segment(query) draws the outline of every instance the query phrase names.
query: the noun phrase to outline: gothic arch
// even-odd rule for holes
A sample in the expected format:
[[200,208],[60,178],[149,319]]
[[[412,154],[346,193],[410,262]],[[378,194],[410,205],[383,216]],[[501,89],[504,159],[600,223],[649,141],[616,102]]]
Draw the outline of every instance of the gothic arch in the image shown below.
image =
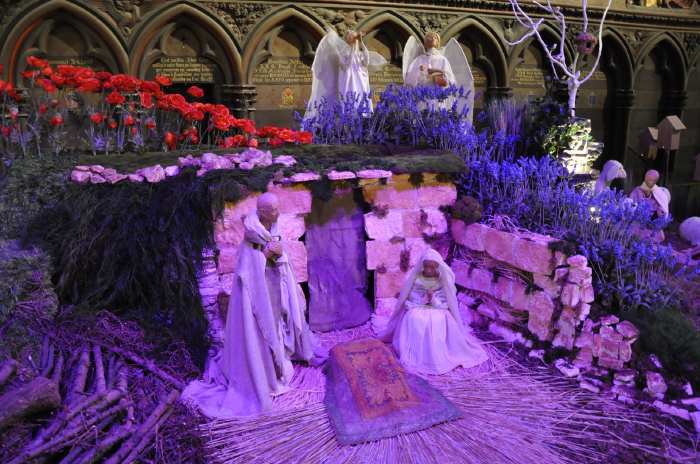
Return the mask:
[[[150,13],[133,31],[129,46],[131,58],[130,73],[142,77],[153,58],[149,56],[148,48],[152,45],[158,34],[165,30],[170,30],[175,27],[175,21],[181,17],[186,17],[211,35],[224,52],[226,59],[220,62],[226,83],[240,83],[242,74],[241,57],[238,44],[218,18],[209,11],[193,2],[181,0],[181,1],[169,3]],[[213,60],[217,61],[214,53],[210,53]]]
[[270,38],[280,31],[287,25],[296,25],[295,32],[303,37],[305,44],[304,56],[312,57],[316,46],[325,33],[325,24],[311,13],[303,8],[292,4],[278,8],[265,17],[250,33],[245,43],[242,61],[243,67],[246,71],[246,82],[251,82],[256,65],[266,59],[270,54],[268,50]]
[[635,83],[643,62],[651,54],[656,53],[661,68],[660,70],[665,82],[666,90],[682,90],[686,87],[687,69],[687,64],[682,46],[678,43],[674,37],[667,33],[663,32],[650,37],[641,48],[635,61],[635,70],[634,81]]
[[94,46],[88,47],[86,54],[97,59],[102,59],[112,72],[127,72],[129,60],[122,38],[106,15],[93,7],[74,0],[50,0],[39,2],[32,2],[16,14],[17,22],[0,39],[4,45],[0,54],[0,62],[8,65],[7,73],[11,81],[15,81],[24,65],[26,56],[33,53],[42,54],[38,47],[32,51],[22,51],[23,46],[30,40],[42,41],[40,27],[53,16],[63,15],[66,23],[74,25],[83,39],[88,39],[87,35],[93,33],[104,45],[105,50],[96,50]]
[[381,10],[370,15],[364,19],[358,24],[357,29],[366,32],[370,35],[376,34],[381,30],[381,26],[387,25],[395,31],[401,37],[396,37],[391,52],[392,58],[401,59],[403,52],[403,47],[410,36],[414,36],[420,40],[421,37],[420,32],[416,27],[400,15],[392,10]]
[[614,86],[618,89],[632,89],[634,78],[634,66],[631,51],[627,45],[626,41],[613,29],[607,29],[603,34],[603,53],[599,66],[603,66],[614,71],[616,81]]
[[[547,61],[547,57],[541,49],[542,47],[534,36],[529,39],[511,48],[511,50],[508,61],[508,74],[509,80],[516,68],[521,62],[521,58],[523,54],[532,43],[535,42],[543,55],[543,59]],[[555,27],[545,21],[539,29],[545,41],[559,42],[560,33]],[[573,49],[568,40],[565,40],[564,49],[568,62],[573,55]],[[551,65],[547,62],[548,69],[551,69]]]
[[505,49],[495,33],[490,26],[479,19],[474,17],[462,18],[451,24],[444,31],[444,41],[454,38],[458,38],[467,31],[473,30],[484,40],[477,44],[476,50],[473,50],[475,64],[487,71],[489,82],[491,86],[507,87],[509,82],[509,72]]

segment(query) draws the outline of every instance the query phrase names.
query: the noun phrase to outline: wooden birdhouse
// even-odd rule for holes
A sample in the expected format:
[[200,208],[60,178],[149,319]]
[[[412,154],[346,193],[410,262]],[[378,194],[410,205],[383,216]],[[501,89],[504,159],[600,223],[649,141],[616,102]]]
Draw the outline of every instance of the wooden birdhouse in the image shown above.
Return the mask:
[[695,168],[693,180],[695,181],[699,181],[700,183],[700,153],[695,156]]
[[653,127],[648,127],[640,132],[639,139],[639,150],[642,158],[653,160],[657,158],[658,138],[658,130]]
[[679,149],[680,141],[680,132],[687,129],[687,128],[677,116],[674,115],[665,117],[657,126],[658,132],[658,147],[668,151],[677,150]]

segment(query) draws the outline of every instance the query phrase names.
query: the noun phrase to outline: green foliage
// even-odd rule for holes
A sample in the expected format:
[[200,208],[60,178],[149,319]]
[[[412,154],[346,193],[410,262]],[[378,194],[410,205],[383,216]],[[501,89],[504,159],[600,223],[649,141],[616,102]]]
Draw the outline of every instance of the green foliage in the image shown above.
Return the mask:
[[692,383],[695,389],[700,388],[700,333],[689,318],[679,308],[669,307],[652,311],[641,309],[620,312],[619,316],[635,324],[640,330],[640,337],[637,343],[643,352],[656,354],[664,366],[671,374],[686,378]]
[[42,209],[55,204],[62,195],[67,185],[70,169],[75,163],[75,157],[49,157],[45,158],[29,157],[14,160],[5,178],[0,181],[0,238],[18,238],[27,222]]
[[[576,139],[577,135],[586,129],[585,124],[581,121],[575,121],[564,124],[551,127],[544,139],[543,146],[545,152],[554,157],[558,157],[565,150],[569,148],[574,140]],[[581,136],[586,140],[591,141],[592,137],[589,132],[588,134]]]
[[30,320],[36,322],[51,320],[55,314],[58,306],[58,299],[50,282],[51,274],[50,258],[38,249],[22,249],[16,241],[0,241],[0,341],[0,352],[3,358],[7,356],[16,358],[19,351],[24,349],[27,345],[31,346],[36,345],[36,339],[27,332],[26,322]]

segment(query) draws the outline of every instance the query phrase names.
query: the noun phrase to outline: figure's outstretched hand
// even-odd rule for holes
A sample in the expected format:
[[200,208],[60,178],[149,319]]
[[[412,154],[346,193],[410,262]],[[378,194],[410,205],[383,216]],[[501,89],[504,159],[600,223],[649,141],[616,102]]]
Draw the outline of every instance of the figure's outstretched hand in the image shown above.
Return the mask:
[[278,242],[269,242],[264,249],[264,253],[267,259],[275,259],[282,255],[283,250],[282,249],[282,245]]

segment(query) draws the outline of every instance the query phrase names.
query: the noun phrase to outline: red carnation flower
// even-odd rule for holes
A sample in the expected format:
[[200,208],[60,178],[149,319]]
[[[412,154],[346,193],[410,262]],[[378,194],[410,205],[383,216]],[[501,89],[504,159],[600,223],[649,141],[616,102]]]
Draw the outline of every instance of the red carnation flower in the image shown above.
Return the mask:
[[111,118],[108,121],[108,127],[111,129],[116,129],[118,125],[117,121]]
[[6,138],[10,136],[11,132],[11,128],[8,126],[2,126],[2,127],[0,130],[3,136],[4,137]]
[[132,136],[136,136],[138,132],[138,131],[137,127],[130,127],[130,132]]
[[53,74],[53,70],[50,66],[46,66],[41,71],[44,76],[50,76]]
[[34,56],[29,56],[26,61],[28,65],[37,68],[44,68],[48,66],[48,61]]
[[135,124],[135,120],[132,115],[128,114],[125,118],[124,120],[124,124],[127,126],[132,126]]
[[187,89],[187,93],[191,96],[195,98],[201,98],[205,95],[203,89],[197,86],[192,86]]
[[305,131],[300,131],[296,133],[296,141],[301,144],[308,144],[312,143],[313,137],[311,132]]
[[45,114],[48,110],[48,106],[45,104],[40,104],[38,110],[41,115]]
[[142,107],[146,109],[149,109],[153,107],[152,94],[149,92],[140,92],[139,97],[140,95],[140,102]]
[[165,144],[168,148],[169,149],[173,150],[176,148],[176,144],[177,142],[175,134],[169,131],[165,133],[164,140]]
[[95,124],[100,124],[104,121],[104,117],[102,113],[97,112],[90,115],[90,117],[91,121]]
[[109,104],[114,105],[120,105],[124,103],[125,101],[125,97],[115,90],[110,93],[106,98],[106,100]]
[[83,77],[77,79],[78,86],[77,91],[91,93],[98,92],[102,85],[100,80],[96,78],[81,78]]
[[172,81],[171,78],[167,77],[168,76],[157,75],[154,80],[159,84],[166,87],[172,85]]
[[156,125],[156,123],[153,118],[148,118],[145,123],[145,126],[149,129],[155,129]]
[[258,140],[254,138],[252,138],[248,140],[248,147],[257,148],[258,146]]
[[100,72],[96,72],[95,77],[101,81],[107,81],[111,79],[112,75],[110,72],[104,71],[98,71]]
[[47,79],[40,79],[39,83],[46,93],[54,93],[58,90],[55,84],[51,80]]
[[63,117],[59,114],[57,114],[51,118],[50,123],[52,126],[57,127],[63,124]]
[[7,84],[6,82],[0,79],[0,93],[4,92],[5,88]]

